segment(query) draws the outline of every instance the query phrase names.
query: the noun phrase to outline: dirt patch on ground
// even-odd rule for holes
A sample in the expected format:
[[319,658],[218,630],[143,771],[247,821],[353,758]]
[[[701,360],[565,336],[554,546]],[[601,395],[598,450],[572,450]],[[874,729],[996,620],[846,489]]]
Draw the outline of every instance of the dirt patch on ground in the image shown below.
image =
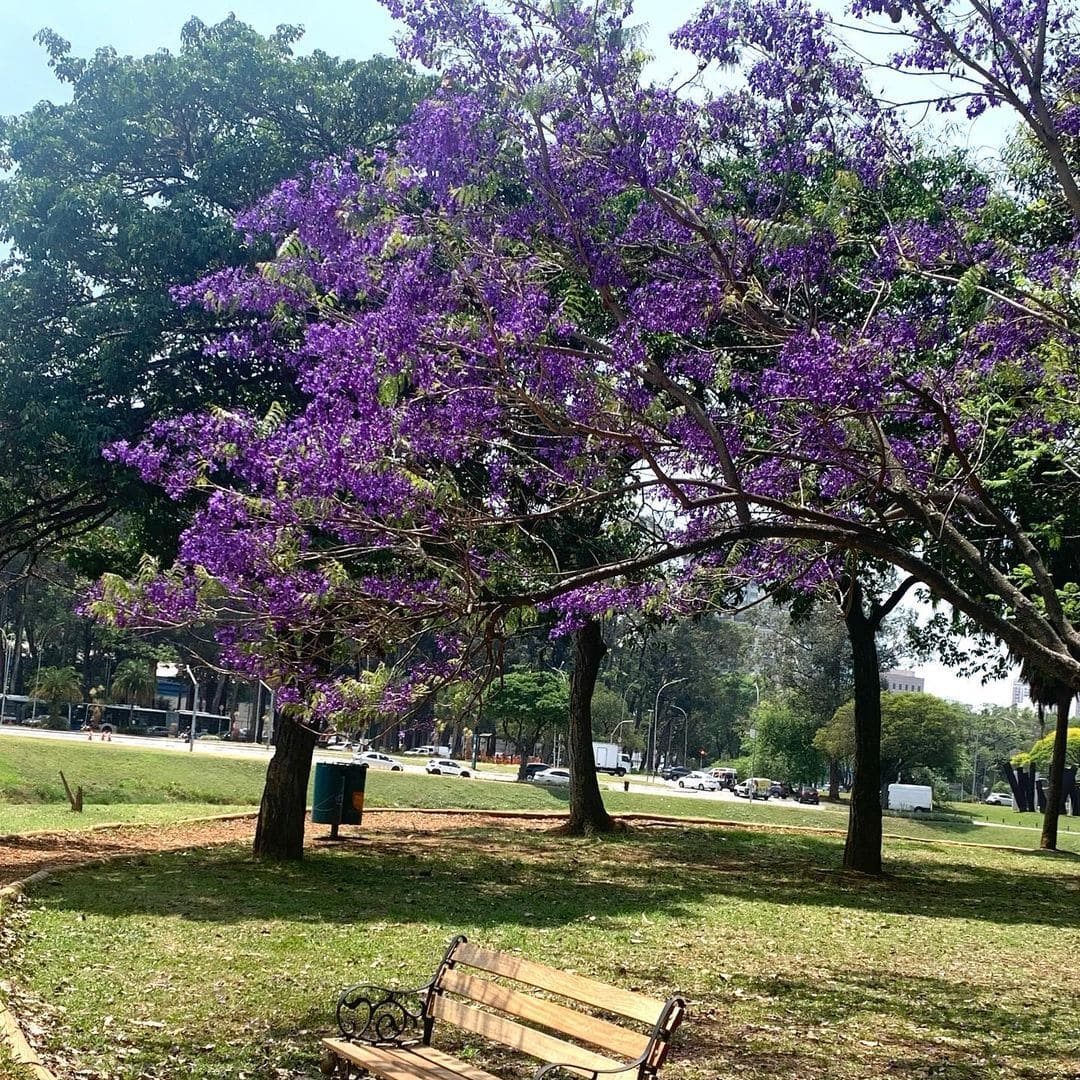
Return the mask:
[[[250,843],[254,837],[255,813],[249,816],[163,825],[106,826],[83,831],[39,832],[0,837],[0,887],[25,878],[44,869],[77,865],[98,860],[231,843]],[[366,811],[362,827],[342,827],[341,837],[362,839],[369,834],[424,835],[465,828],[481,828],[509,824],[507,816],[474,812],[451,813],[379,809]],[[549,830],[560,824],[561,815],[512,815],[514,829]],[[322,845],[329,827],[309,824],[306,838],[309,845]]]
[[256,819],[252,816],[239,819],[190,822],[165,825],[108,826],[84,831],[37,832],[0,838],[0,887],[48,868],[77,865],[102,859],[251,840]]

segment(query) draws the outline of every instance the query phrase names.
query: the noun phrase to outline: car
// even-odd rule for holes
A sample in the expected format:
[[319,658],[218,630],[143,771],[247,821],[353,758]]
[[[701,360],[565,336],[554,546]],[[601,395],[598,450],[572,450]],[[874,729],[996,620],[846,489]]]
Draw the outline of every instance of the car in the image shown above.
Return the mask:
[[769,793],[770,797],[779,798],[787,798],[791,796],[792,792],[790,785],[777,781],[772,781],[769,786]]
[[570,782],[570,774],[568,768],[556,767],[555,768],[549,767],[538,772],[530,778],[533,783],[557,786],[567,786]]
[[425,767],[428,774],[437,775],[457,776],[467,778],[471,776],[470,770],[454,760],[442,758],[432,758]]
[[681,788],[687,788],[702,791],[719,791],[720,783],[718,779],[705,772],[693,771],[682,776],[670,778],[668,784],[674,784]]
[[329,736],[325,744],[324,748],[329,749],[347,749],[350,745],[350,741],[346,735],[340,733],[336,733]]
[[680,766],[662,768],[660,775],[665,780],[676,780],[689,774],[694,770]]
[[813,787],[802,787],[797,791],[795,796],[798,803],[803,804],[807,804],[818,805],[820,801],[819,793],[817,789]]
[[387,754],[376,751],[366,751],[353,754],[351,761],[357,764],[367,764],[371,767],[380,768],[386,768],[392,771],[403,771],[403,766]]
[[990,805],[1003,806],[1011,808],[1014,806],[1014,796],[1010,793],[991,792],[985,799],[985,804]]
[[550,763],[538,762],[532,762],[526,764],[524,772],[524,779],[527,781],[532,781],[537,773],[554,768]]

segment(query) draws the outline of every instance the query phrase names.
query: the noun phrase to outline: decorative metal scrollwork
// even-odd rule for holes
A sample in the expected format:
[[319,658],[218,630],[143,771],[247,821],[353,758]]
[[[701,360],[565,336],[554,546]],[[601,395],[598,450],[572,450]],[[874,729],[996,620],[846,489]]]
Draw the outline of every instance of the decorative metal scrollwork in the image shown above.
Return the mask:
[[345,990],[340,997],[337,1008],[337,1020],[340,1031],[347,1038],[373,1043],[399,1044],[418,1041],[422,1034],[426,997],[430,984],[416,989],[395,990],[366,984],[359,984]]

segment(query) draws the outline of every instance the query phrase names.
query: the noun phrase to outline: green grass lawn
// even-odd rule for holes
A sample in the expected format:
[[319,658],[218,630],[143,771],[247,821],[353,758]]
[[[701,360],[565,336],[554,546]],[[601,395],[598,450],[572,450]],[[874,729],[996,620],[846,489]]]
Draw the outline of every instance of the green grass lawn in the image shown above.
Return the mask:
[[81,814],[73,814],[67,803],[35,804],[13,804],[0,802],[0,836],[43,830],[56,831],[81,830],[108,823],[165,824],[222,814],[251,812],[256,808],[249,805],[225,805],[201,803],[103,804],[86,804]]
[[21,940],[14,973],[40,997],[51,1041],[91,1076],[122,1079],[186,1077],[202,1079],[317,1076],[317,1038],[333,1026],[333,999],[346,982],[372,979],[412,986],[426,980],[453,933],[658,996],[681,990],[689,998],[691,1014],[663,1076],[669,1080],[728,1080],[736,1077],[899,1078],[1074,1080],[1079,1061],[1074,960],[1080,949],[1080,858],[890,842],[888,879],[875,882],[838,874],[839,837],[692,828],[636,829],[629,834],[584,841],[506,827],[423,836],[374,836],[312,853],[302,865],[259,865],[235,848],[168,854],[58,876],[34,888],[32,903],[13,916]]
[[[98,743],[50,741],[4,737],[0,742],[0,834],[43,828],[81,828],[106,820],[159,822],[206,815],[259,804],[266,764],[265,760],[131,748]],[[368,775],[366,805],[372,807],[487,809],[553,811],[565,810],[567,791],[526,784],[487,782],[372,769]],[[774,800],[765,804],[621,792],[621,786],[606,778],[601,781],[606,803],[613,812],[665,814],[758,823],[845,829],[847,807],[812,809]],[[977,809],[998,827],[974,825],[970,817],[951,821],[922,821],[887,817],[885,831],[915,838],[935,838],[1036,848],[1039,840],[1040,816],[990,808]],[[69,814],[59,774],[62,769],[71,783],[83,785],[87,811],[81,815]],[[1073,819],[1062,819],[1061,848],[1080,852],[1080,831],[1073,832]],[[1003,827],[1005,823],[1021,825],[1023,829]]]

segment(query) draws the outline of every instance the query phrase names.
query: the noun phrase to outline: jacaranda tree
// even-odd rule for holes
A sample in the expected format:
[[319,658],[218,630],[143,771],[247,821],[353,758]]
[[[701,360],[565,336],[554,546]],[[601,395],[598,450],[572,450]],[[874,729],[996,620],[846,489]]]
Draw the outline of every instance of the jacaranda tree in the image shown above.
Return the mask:
[[[104,582],[94,610],[123,624],[214,619],[228,664],[283,679],[279,699],[303,717],[334,706],[338,674],[350,650],[377,653],[424,635],[436,646],[387,691],[387,706],[471,673],[519,610],[550,609],[563,633],[611,611],[698,603],[733,581],[809,591],[860,581],[864,564],[890,564],[1053,677],[1080,690],[1077,583],[1054,581],[1049,557],[1070,529],[1077,421],[1075,260],[1078,55],[1069,6],[1019,0],[996,10],[968,0],[860,5],[861,17],[889,16],[910,43],[897,65],[951,73],[971,112],[987,106],[1014,108],[1045,163],[1053,198],[1035,210],[910,142],[900,115],[881,105],[821,14],[800,0],[710,3],[673,40],[699,57],[697,78],[678,89],[645,83],[625,2],[393,0],[389,7],[407,24],[406,55],[441,72],[441,89],[418,109],[398,148],[367,169],[336,159],[285,185],[239,220],[247,235],[274,237],[279,257],[251,272],[232,269],[178,291],[178,302],[260,316],[241,343],[246,352],[292,367],[304,408],[259,416],[227,411],[160,423],[146,440],[110,451],[177,496],[202,487],[208,494],[171,570]],[[544,521],[606,507],[604,531],[636,530],[632,553],[583,568],[516,557],[523,536],[542,536]],[[845,865],[875,871],[881,856],[849,844]],[[265,855],[299,854],[296,830],[262,846]],[[1019,512],[1038,504],[1056,508],[1046,516]]]

